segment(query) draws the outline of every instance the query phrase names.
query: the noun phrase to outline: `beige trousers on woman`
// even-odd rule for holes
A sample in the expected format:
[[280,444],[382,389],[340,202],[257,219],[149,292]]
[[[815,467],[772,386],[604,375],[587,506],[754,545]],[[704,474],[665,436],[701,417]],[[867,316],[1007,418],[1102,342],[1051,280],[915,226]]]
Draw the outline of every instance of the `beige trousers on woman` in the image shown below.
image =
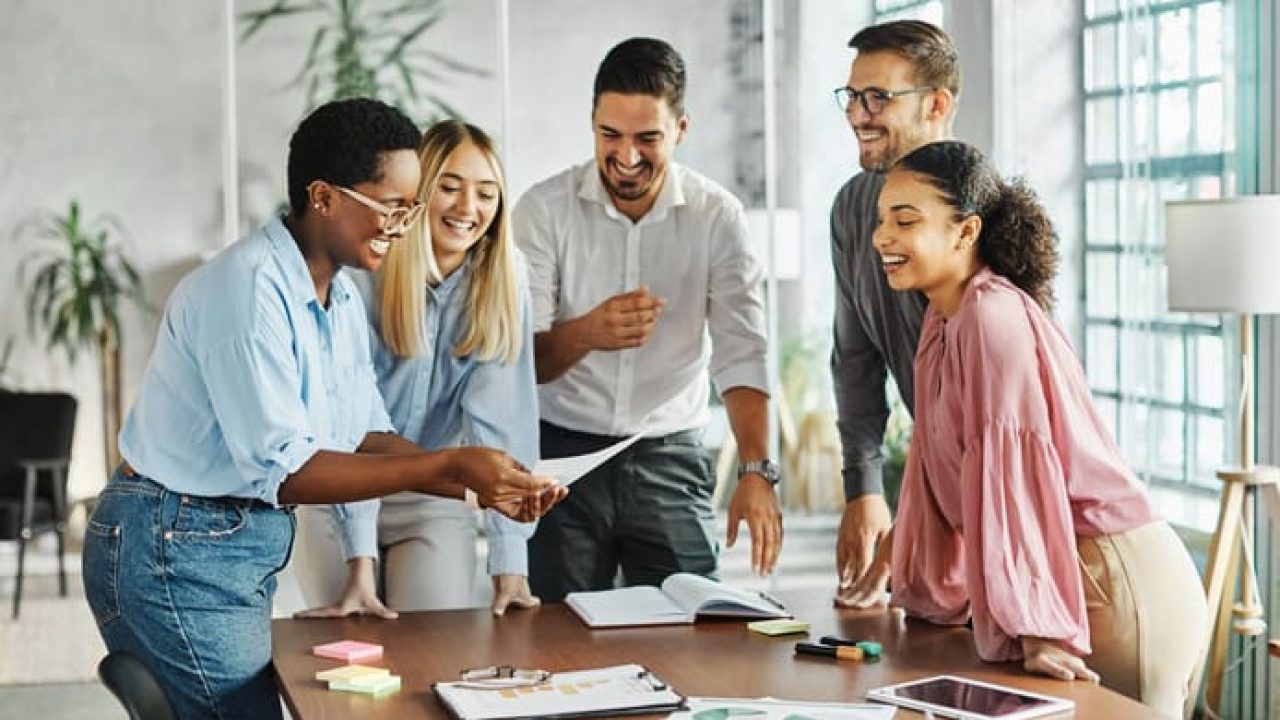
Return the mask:
[[1208,640],[1208,611],[1202,584],[1185,546],[1167,523],[1158,521],[1124,533],[1095,537],[1078,537],[1078,557],[1084,585],[1092,648],[1086,663],[1101,676],[1102,684],[1173,718],[1182,717],[1194,670]]

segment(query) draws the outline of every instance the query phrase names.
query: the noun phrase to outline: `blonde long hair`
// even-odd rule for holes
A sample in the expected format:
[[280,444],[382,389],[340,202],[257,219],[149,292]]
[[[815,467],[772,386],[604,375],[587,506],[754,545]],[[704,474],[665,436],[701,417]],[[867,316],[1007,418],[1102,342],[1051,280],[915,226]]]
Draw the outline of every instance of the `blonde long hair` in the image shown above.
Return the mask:
[[[458,120],[445,120],[430,127],[423,137],[419,153],[422,176],[417,199],[428,207],[448,159],[457,148],[469,141],[485,155],[499,183],[500,199],[486,234],[468,250],[471,276],[467,296],[466,330],[452,351],[456,357],[474,356],[481,361],[514,362],[520,354],[521,340],[518,284],[504,174],[492,141],[480,128]],[[426,350],[422,330],[426,298],[426,283],[437,284],[443,279],[431,245],[430,217],[424,217],[388,252],[378,276],[377,293],[380,304],[380,331],[384,344],[400,358],[420,355]]]

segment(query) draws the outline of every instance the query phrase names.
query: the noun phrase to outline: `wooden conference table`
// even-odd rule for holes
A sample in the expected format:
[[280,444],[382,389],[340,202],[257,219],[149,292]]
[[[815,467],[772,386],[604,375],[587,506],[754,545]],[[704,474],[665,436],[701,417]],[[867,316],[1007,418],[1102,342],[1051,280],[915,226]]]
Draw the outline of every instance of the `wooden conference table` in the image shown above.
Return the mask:
[[[635,662],[646,666],[686,696],[756,697],[857,702],[873,687],[946,672],[1068,698],[1076,702],[1075,718],[1142,720],[1163,716],[1123,696],[1091,683],[1058,681],[1026,675],[1018,663],[988,664],[977,659],[969,630],[962,628],[942,628],[903,618],[899,612],[835,610],[825,592],[806,595],[781,595],[796,617],[813,623],[809,636],[766,637],[747,631],[743,622],[702,621],[695,625],[589,630],[564,604],[550,604],[531,611],[511,610],[502,618],[493,618],[487,609],[404,613],[395,622],[363,618],[323,620],[276,620],[273,624],[273,661],[286,704],[296,720],[355,718],[448,718],[429,687],[433,681],[454,680],[461,669],[499,664],[556,671],[594,668]],[[382,665],[403,678],[400,692],[380,698],[330,691],[313,675],[338,663],[310,655],[312,646],[342,639],[355,639],[384,645]],[[813,640],[828,634],[883,643],[883,659],[875,665],[793,655],[796,640]],[[915,718],[917,713],[900,709],[896,717]]]

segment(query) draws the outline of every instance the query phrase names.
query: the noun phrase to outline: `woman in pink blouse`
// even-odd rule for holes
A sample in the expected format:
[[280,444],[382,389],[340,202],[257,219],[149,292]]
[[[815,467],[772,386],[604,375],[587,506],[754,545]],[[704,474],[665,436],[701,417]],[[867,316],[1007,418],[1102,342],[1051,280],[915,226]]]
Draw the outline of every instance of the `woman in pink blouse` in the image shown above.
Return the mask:
[[1173,529],[1154,515],[1146,492],[1128,468],[1093,405],[1085,376],[1065,334],[1047,314],[1057,262],[1057,237],[1042,205],[1024,184],[1006,184],[976,148],[952,141],[925,145],[903,158],[889,174],[879,199],[880,222],[873,240],[892,288],[920,290],[930,299],[915,362],[916,420],[894,532],[855,587],[854,604],[869,605],[881,597],[891,574],[894,603],[911,615],[942,624],[962,624],[971,618],[978,655],[989,661],[1023,660],[1027,670],[1061,678],[1095,680],[1168,714],[1179,716],[1207,636],[1207,608],[1196,570]]

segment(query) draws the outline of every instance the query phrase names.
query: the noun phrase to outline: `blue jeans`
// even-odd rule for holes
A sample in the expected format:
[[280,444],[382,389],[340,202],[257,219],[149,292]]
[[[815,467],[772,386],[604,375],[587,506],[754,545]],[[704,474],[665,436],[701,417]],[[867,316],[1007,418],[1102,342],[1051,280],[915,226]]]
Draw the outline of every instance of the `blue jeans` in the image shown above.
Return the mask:
[[280,702],[270,662],[270,621],[276,574],[286,565],[291,550],[295,523],[292,512],[250,500],[210,498],[174,493],[143,476],[127,476],[118,468],[101,495],[88,524],[83,553],[83,574],[86,595],[108,650],[132,653],[152,670],[180,718],[281,718]]

